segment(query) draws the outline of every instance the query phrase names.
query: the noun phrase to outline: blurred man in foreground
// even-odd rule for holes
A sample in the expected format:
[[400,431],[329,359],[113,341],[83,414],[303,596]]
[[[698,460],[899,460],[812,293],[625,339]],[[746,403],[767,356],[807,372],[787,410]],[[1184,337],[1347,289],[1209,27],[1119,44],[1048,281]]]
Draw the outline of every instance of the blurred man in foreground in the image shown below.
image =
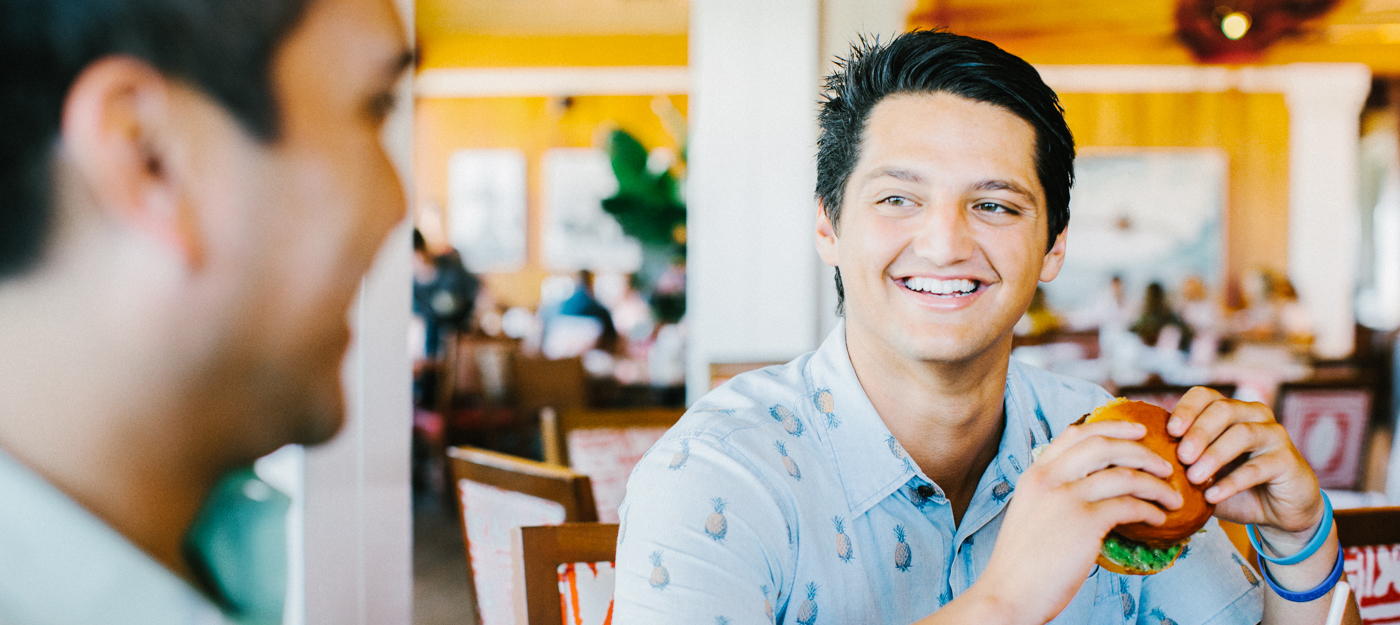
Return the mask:
[[1204,494],[1220,519],[1257,525],[1280,564],[1269,564],[1270,581],[1312,599],[1286,598],[1249,569],[1217,524],[1210,521],[1172,568],[1150,576],[1122,575],[1094,565],[1105,537],[1119,523],[1160,524],[1184,499],[1163,480],[1174,473],[1170,463],[1140,443],[1147,429],[1129,421],[1070,424],[1111,399],[1103,389],[1010,360],[1013,328],[1041,283],[1055,279],[1064,260],[1075,147],[1056,96],[1030,65],[985,41],[925,30],[858,47],[829,82],[820,117],[815,243],[822,260],[834,266],[845,319],[816,351],[782,365],[740,375],[701,399],[635,468],[620,515],[615,623],[654,625],[704,622],[825,624],[1162,623],[1318,623],[1324,619],[1340,564],[1338,543],[1317,480],[1265,406],[1232,401],[1204,388],[1192,389],[1177,406],[1166,429],[1183,440],[1177,452],[1193,485],[1223,474]]
[[349,339],[346,310],[385,235],[405,214],[401,188],[380,142],[380,128],[393,103],[393,88],[409,61],[401,25],[389,0],[0,0],[0,408],[0,623],[280,623],[284,591],[278,540],[279,496],[244,470],[254,459],[289,443],[317,444],[335,435],[344,416],[338,370]]

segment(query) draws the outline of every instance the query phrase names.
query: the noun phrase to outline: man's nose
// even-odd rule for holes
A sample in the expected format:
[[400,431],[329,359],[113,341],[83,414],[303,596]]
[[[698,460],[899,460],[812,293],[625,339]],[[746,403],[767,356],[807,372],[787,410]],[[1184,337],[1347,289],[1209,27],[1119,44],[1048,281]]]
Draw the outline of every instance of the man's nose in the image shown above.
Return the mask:
[[975,248],[967,210],[957,202],[949,201],[940,201],[932,206],[925,213],[925,217],[915,238],[914,245],[914,253],[940,267],[951,266],[971,258]]

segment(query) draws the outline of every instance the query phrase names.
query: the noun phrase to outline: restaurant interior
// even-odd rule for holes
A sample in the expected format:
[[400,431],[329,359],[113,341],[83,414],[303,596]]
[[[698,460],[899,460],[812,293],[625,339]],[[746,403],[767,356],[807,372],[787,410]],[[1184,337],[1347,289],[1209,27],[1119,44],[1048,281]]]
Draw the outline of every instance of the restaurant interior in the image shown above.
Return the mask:
[[[1400,316],[1400,0],[763,0],[416,0],[409,199],[415,236],[413,307],[407,343],[412,359],[413,624],[594,623],[610,612],[612,542],[628,474],[648,448],[705,392],[744,372],[789,360],[814,349],[838,322],[833,275],[813,250],[815,116],[822,78],[859,37],[887,37],[913,28],[942,28],[988,40],[1031,62],[1059,95],[1078,148],[1065,271],[1041,289],[1015,331],[1013,358],[1170,409],[1192,385],[1270,405],[1340,511],[1400,506],[1397,369]],[[1400,615],[1400,595],[1383,589],[1362,598],[1363,616]],[[515,527],[590,523],[570,535],[515,531]]]

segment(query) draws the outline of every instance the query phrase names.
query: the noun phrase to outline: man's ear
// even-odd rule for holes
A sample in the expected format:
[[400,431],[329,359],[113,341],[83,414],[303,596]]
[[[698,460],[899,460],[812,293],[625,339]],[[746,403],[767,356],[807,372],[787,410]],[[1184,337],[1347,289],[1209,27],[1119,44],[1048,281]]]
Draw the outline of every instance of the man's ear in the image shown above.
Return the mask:
[[203,262],[203,243],[195,209],[190,204],[183,155],[188,152],[180,142],[175,86],[161,73],[144,62],[127,57],[106,57],[86,67],[74,82],[63,105],[60,135],[61,157],[71,164],[97,211],[172,250],[193,268]]
[[819,200],[817,204],[817,215],[815,231],[815,245],[818,253],[825,264],[834,267],[838,266],[839,256],[837,252],[838,248],[838,240],[834,225],[825,209],[823,202]]
[[1045,255],[1039,277],[1040,282],[1050,282],[1057,276],[1063,265],[1066,249],[1068,228],[1066,227],[1056,238],[1054,243]]

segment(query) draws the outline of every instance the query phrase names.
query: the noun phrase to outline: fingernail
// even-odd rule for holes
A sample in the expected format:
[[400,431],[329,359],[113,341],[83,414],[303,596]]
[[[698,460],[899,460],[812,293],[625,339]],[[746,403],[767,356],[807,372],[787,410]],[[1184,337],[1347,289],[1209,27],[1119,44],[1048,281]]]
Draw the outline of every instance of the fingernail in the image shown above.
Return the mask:
[[1202,476],[1203,470],[1198,467],[1193,467],[1186,472],[1188,480],[1194,483],[1200,480]]
[[1169,432],[1174,432],[1180,425],[1181,419],[1177,417],[1172,417],[1167,424],[1167,428]]
[[1220,491],[1220,487],[1212,486],[1205,491],[1204,496],[1209,500],[1213,500],[1217,496]]
[[1184,441],[1178,445],[1178,456],[1183,459],[1190,458],[1192,453],[1194,452],[1194,444],[1188,441]]

